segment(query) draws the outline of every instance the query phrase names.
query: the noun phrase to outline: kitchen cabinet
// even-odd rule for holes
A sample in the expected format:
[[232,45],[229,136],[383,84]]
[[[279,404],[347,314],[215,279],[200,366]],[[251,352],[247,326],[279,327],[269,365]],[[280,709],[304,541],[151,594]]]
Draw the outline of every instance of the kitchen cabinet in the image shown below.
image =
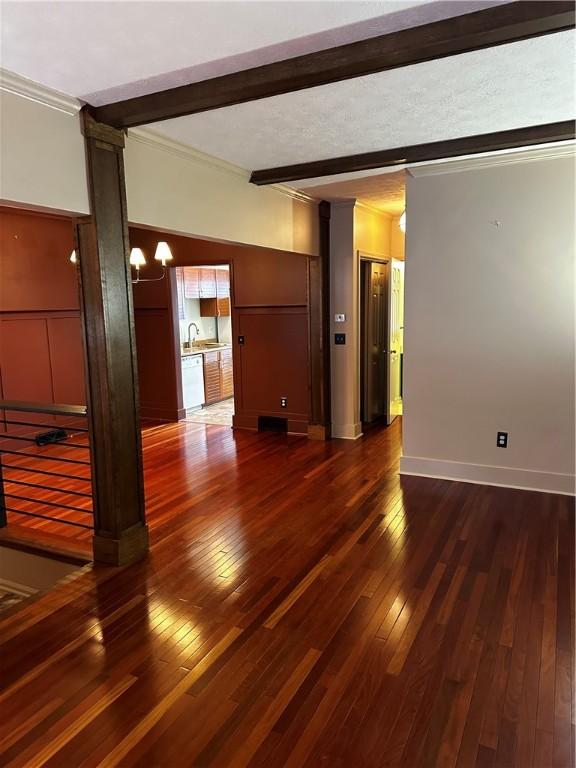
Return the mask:
[[220,299],[230,298],[230,277],[228,269],[215,269],[216,281],[216,297]]
[[232,349],[223,349],[221,350],[213,350],[203,353],[204,363],[204,377],[205,399],[206,406],[228,398],[233,395],[233,374],[232,353]]
[[233,373],[232,348],[226,349],[220,351],[220,389],[221,399],[226,399],[233,396]]
[[216,271],[215,269],[203,268],[199,268],[199,282],[200,298],[216,298],[217,294]]
[[211,351],[203,353],[204,373],[205,403],[208,405],[217,402],[221,400],[220,379],[220,351]]
[[200,315],[203,317],[219,317],[230,316],[230,298],[216,298],[204,299],[200,299]]
[[184,283],[184,297],[190,299],[196,299],[200,298],[200,269],[189,267],[183,267]]
[[184,297],[191,299],[225,299],[229,297],[230,293],[230,283],[228,270],[200,267],[182,267],[184,275]]

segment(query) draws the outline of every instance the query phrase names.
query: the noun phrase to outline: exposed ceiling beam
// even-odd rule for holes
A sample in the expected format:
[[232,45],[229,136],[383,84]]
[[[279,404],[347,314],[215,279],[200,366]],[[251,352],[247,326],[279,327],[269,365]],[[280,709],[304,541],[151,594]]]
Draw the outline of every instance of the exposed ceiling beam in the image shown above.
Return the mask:
[[550,0],[519,0],[486,9],[414,27],[202,81],[90,109],[91,114],[99,122],[121,128],[126,128],[184,116],[397,68],[570,29],[575,26],[575,7],[573,2]]
[[250,181],[257,185],[266,185],[293,181],[402,165],[412,163],[444,159],[462,156],[575,139],[575,121],[561,122],[516,129],[384,150],[256,171],[252,173]]

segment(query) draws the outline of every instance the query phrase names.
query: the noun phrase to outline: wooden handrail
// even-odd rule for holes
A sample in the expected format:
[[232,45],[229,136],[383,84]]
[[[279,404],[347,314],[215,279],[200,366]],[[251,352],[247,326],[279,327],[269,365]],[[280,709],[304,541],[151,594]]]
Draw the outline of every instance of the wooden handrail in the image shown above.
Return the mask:
[[87,406],[81,405],[52,404],[21,401],[0,400],[0,410],[6,410],[22,412],[38,413],[55,415],[72,416],[87,416]]

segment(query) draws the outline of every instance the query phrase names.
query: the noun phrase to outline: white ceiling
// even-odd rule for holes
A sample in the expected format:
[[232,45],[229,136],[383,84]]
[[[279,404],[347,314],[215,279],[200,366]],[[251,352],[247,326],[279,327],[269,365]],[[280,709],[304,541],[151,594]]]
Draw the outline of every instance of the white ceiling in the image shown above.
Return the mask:
[[575,118],[574,32],[570,31],[424,63],[417,65],[154,124],[154,130],[244,168],[253,170],[410,145]]
[[315,198],[333,200],[354,198],[375,208],[396,216],[401,214],[405,208],[405,170],[389,173],[382,173],[378,175],[310,186],[305,187],[305,192]]
[[363,38],[489,5],[494,2],[443,2],[427,4],[425,0],[294,0],[255,2],[224,0],[175,2],[171,0],[151,2],[135,0],[73,2],[60,0],[28,1],[2,0],[1,67],[72,96],[82,98],[96,105],[178,85]]

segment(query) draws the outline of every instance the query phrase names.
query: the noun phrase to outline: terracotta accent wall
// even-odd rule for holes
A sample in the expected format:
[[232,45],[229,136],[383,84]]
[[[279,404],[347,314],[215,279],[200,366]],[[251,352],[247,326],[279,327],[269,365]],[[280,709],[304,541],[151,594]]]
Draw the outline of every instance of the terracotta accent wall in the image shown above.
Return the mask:
[[68,260],[73,246],[73,228],[71,219],[0,208],[0,395],[5,399],[24,400],[77,405],[86,404],[77,268]]
[[[162,268],[152,261],[158,240],[168,241],[174,257],[173,266],[190,266],[202,264],[230,263],[235,394],[234,426],[256,428],[260,416],[287,418],[289,432],[307,433],[309,406],[308,258],[300,254],[265,248],[210,241],[136,227],[130,227],[130,245],[143,248],[148,264],[142,271],[142,277],[160,276]],[[142,410],[143,415],[166,414],[164,418],[177,418],[181,413],[180,352],[174,270],[171,281],[134,285],[134,298]],[[245,345],[238,345],[238,335],[245,336]],[[287,408],[281,408],[281,397],[287,397]]]

